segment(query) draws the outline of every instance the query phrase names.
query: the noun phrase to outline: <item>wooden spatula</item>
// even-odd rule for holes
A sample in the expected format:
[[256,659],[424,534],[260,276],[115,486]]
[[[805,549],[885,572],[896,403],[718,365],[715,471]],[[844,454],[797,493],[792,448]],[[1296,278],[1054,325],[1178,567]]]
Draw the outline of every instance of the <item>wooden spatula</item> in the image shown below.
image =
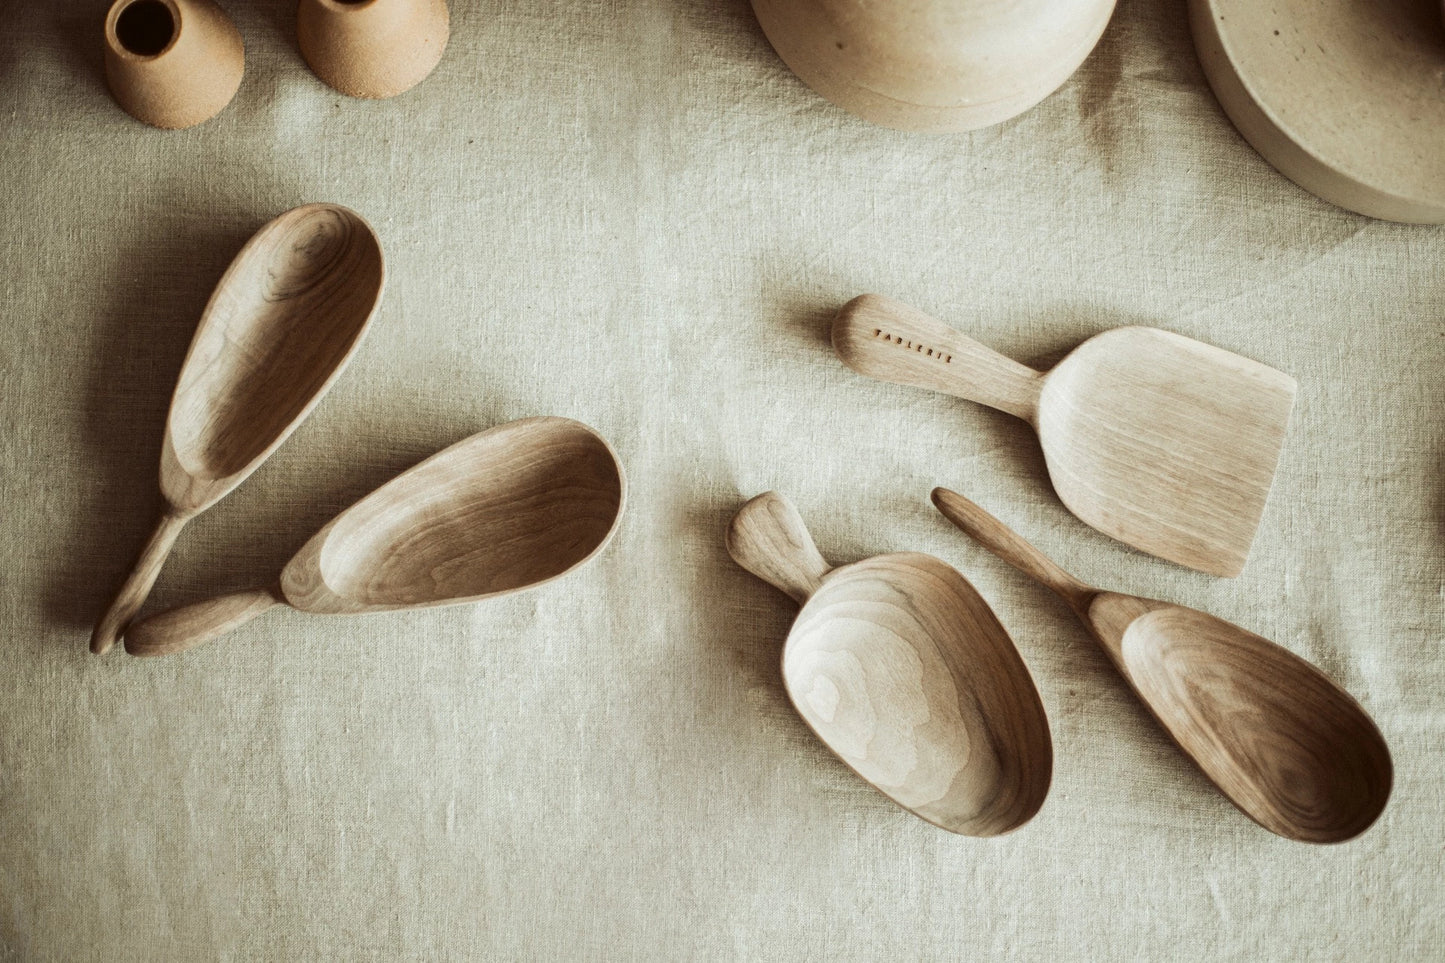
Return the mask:
[[1051,480],[1062,502],[1085,523],[1138,549],[1210,574],[1233,577],[1242,570],[1267,500],[1297,386],[1293,379],[1277,370],[1192,339],[1149,327],[1116,328],[1086,341],[1049,372],[1040,372],[1012,361],[911,307],[871,293],[848,302],[836,317],[831,335],[837,355],[855,371],[883,380],[937,390],[994,407],[1028,421],[1039,434]]

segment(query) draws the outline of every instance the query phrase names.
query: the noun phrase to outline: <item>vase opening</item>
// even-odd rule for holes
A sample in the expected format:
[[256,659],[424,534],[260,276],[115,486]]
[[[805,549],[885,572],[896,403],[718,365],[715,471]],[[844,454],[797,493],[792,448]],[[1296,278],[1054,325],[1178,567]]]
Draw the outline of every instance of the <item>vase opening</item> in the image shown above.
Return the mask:
[[121,46],[130,53],[144,57],[154,56],[164,51],[174,38],[176,31],[175,18],[169,6],[161,0],[137,0],[121,11],[115,22],[115,35]]

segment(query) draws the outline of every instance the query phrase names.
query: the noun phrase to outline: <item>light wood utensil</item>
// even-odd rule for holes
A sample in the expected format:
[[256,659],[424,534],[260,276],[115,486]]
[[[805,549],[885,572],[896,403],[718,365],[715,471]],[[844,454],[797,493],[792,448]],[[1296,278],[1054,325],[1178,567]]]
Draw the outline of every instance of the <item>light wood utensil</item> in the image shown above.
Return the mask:
[[1267,4],[1249,0],[1189,0],[1190,20],[1197,52],[1209,82],[1230,120],[1265,159],[1305,189],[1339,206],[1374,217],[1403,222],[1445,223],[1445,94],[1442,90],[1445,44],[1438,6],[1425,0],[1378,2],[1351,0],[1281,0]]
[[835,104],[873,122],[896,129],[934,132],[965,131],[1001,122],[1032,107],[1063,84],[1094,48],[1114,9],[1115,0],[835,0],[751,0],[760,25],[781,58],[808,85]]
[[160,486],[165,503],[159,522],[128,578],[94,629],[90,650],[105,653],[144,602],[185,522],[217,502],[245,479],[293,432],[344,369],[362,338],[379,303],[385,279],[381,247],[371,227],[355,212],[335,204],[311,204],[286,212],[264,226],[240,251],[215,289],[194,336],[171,403],[161,457]]
[[985,511],[959,494],[939,487],[931,498],[941,513],[985,548],[1059,595],[1090,630],[1137,695],[1183,751],[1191,757],[1229,800],[1264,828],[1291,839],[1315,843],[1343,842],[1364,832],[1383,811],[1392,789],[1393,769],[1388,747],[1375,724],[1356,700],[1308,662],[1268,640],[1205,613],[1174,604],[1095,589],[1074,578]]
[[1033,681],[1005,630],[981,597],[958,572],[934,557],[913,553],[888,554],[833,569],[823,560],[792,504],[771,491],[753,498],[736,514],[727,533],[727,549],[739,565],[788,594],[803,606],[782,650],[782,674],[790,700],[819,738],[858,774],[904,808],[947,831],[974,836],[992,836],[1015,830],[1035,815],[1047,794],[1052,774],[1052,746],[1045,713]]
[[846,304],[833,323],[832,342],[839,357],[852,369],[877,379],[940,391],[993,407],[1028,421],[1038,431],[1051,481],[1062,502],[1086,524],[1139,549],[1208,574],[1236,576],[1244,565],[1270,491],[1295,393],[1295,380],[1265,365],[1175,334],[1147,327],[1121,327],[1089,339],[1046,374],[1018,364],[909,306],[877,295],[864,295]]
[[459,604],[529,589],[560,577],[598,554],[614,534],[624,506],[625,484],[621,466],[609,445],[588,426],[561,417],[522,419],[470,436],[416,465],[346,509],[312,537],[286,565],[276,584],[180,607],[134,623],[125,634],[126,651],[137,656],[174,654],[226,633],[279,604],[314,614],[349,614]]

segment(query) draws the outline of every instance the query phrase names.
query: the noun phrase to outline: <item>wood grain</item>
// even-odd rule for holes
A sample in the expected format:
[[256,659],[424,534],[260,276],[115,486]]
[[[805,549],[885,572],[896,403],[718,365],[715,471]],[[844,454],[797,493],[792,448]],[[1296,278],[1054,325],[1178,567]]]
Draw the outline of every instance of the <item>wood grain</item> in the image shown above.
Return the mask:
[[543,417],[519,420],[468,437],[401,474],[339,514],[304,545],[282,570],[276,590],[264,589],[201,602],[136,622],[126,632],[126,650],[133,655],[165,655],[180,652],[226,633],[268,610],[268,594],[294,609],[315,614],[349,614],[459,604],[533,588],[568,573],[600,553],[615,532],[625,504],[625,478],[614,451],[593,429],[565,418]]
[[1359,703],[1311,664],[1270,641],[1210,615],[1170,603],[1093,589],[1083,585],[974,503],[947,489],[934,489],[933,502],[948,519],[990,551],[1060,594],[1089,628],[1136,694],[1179,746],[1232,803],[1263,827],[1286,838],[1313,843],[1341,843],[1366,831],[1384,810],[1392,789],[1393,767],[1384,737]]
[[1027,110],[1062,85],[1094,48],[1114,9],[1114,0],[901,0],[751,0],[760,25],[781,58],[808,85],[835,104],[873,122],[902,130],[941,132],[969,130],[998,123]]
[[1138,549],[1210,574],[1233,576],[1241,571],[1263,514],[1282,447],[1295,392],[1294,380],[1272,368],[1182,336],[1144,326],[1113,329],[1084,342],[1046,375],[1017,364],[914,309],[878,295],[864,295],[844,305],[833,325],[833,345],[845,364],[874,378],[941,391],[983,403],[1030,421],[1038,432],[1052,483],[1062,502],[1085,523]]
[[159,486],[166,505],[158,529],[92,634],[91,651],[106,653],[143,604],[182,525],[237,487],[292,433],[344,370],[373,318],[385,284],[382,254],[378,239],[360,215],[336,204],[311,204],[288,211],[268,223],[248,241],[223,276],[204,311],[185,360],[171,404],[161,455]]
[[941,828],[966,835],[991,836],[1014,830],[1031,819],[1045,800],[1052,774],[1052,746],[1045,713],[1032,679],[1002,625],[970,584],[952,568],[930,556],[913,553],[888,554],[829,571],[792,505],[771,491],[752,500],[740,510],[728,532],[727,547],[738,563],[804,604],[783,648],[782,669],[786,689],[796,709],[821,740],[851,768],[899,805]]

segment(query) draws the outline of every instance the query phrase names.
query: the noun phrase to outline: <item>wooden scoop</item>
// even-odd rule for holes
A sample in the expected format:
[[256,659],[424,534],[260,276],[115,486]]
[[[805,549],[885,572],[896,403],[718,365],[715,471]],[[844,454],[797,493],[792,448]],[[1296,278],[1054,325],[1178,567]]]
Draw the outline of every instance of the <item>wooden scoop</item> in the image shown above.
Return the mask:
[[863,295],[844,306],[833,323],[832,341],[839,358],[856,371],[882,380],[937,390],[994,407],[1030,422],[1039,434],[1051,479],[1061,501],[1085,523],[1138,549],[1210,574],[1236,576],[1245,562],[1271,486],[1295,392],[1295,380],[1264,365],[1175,334],[1142,326],[1110,330],[1083,343],[1047,374],[1020,365],[914,309],[878,295]]
[[1085,623],[1138,696],[1184,752],[1191,757],[1229,800],[1263,827],[1286,838],[1315,843],[1343,842],[1364,832],[1384,809],[1392,788],[1393,766],[1383,737],[1363,707],[1313,665],[1268,640],[1209,615],[1182,606],[1091,588],[1068,574],[992,516],[959,494],[941,488],[933,490],[932,501],[948,519],[994,554],[1061,596]]
[[349,507],[314,535],[287,564],[275,586],[231,594],[164,612],[131,625],[124,636],[127,653],[148,657],[179,652],[226,633],[280,603],[314,614],[347,614],[457,604],[524,590],[558,578],[598,554],[614,534],[624,505],[625,484],[621,466],[609,445],[589,427],[561,417],[522,419],[470,436],[416,465]]
[[369,225],[355,212],[334,204],[310,204],[286,212],[264,226],[240,251],[215,289],[194,336],[172,400],[161,456],[160,487],[165,504],[158,524],[129,576],[93,631],[91,652],[105,653],[144,602],[185,522],[217,502],[245,479],[292,433],[344,369],[364,334],[380,300],[384,279],[381,245]]
[[858,774],[905,809],[943,829],[971,836],[997,836],[1024,825],[1041,807],[1052,779],[1052,746],[1044,710],[1031,677],[1005,630],[981,597],[959,573],[935,557],[916,553],[888,554],[832,569],[822,558],[793,506],[781,496],[770,491],[751,500],[737,513],[727,533],[727,549],[739,565],[782,590],[803,606],[783,648],[782,674],[790,700],[819,738]]

